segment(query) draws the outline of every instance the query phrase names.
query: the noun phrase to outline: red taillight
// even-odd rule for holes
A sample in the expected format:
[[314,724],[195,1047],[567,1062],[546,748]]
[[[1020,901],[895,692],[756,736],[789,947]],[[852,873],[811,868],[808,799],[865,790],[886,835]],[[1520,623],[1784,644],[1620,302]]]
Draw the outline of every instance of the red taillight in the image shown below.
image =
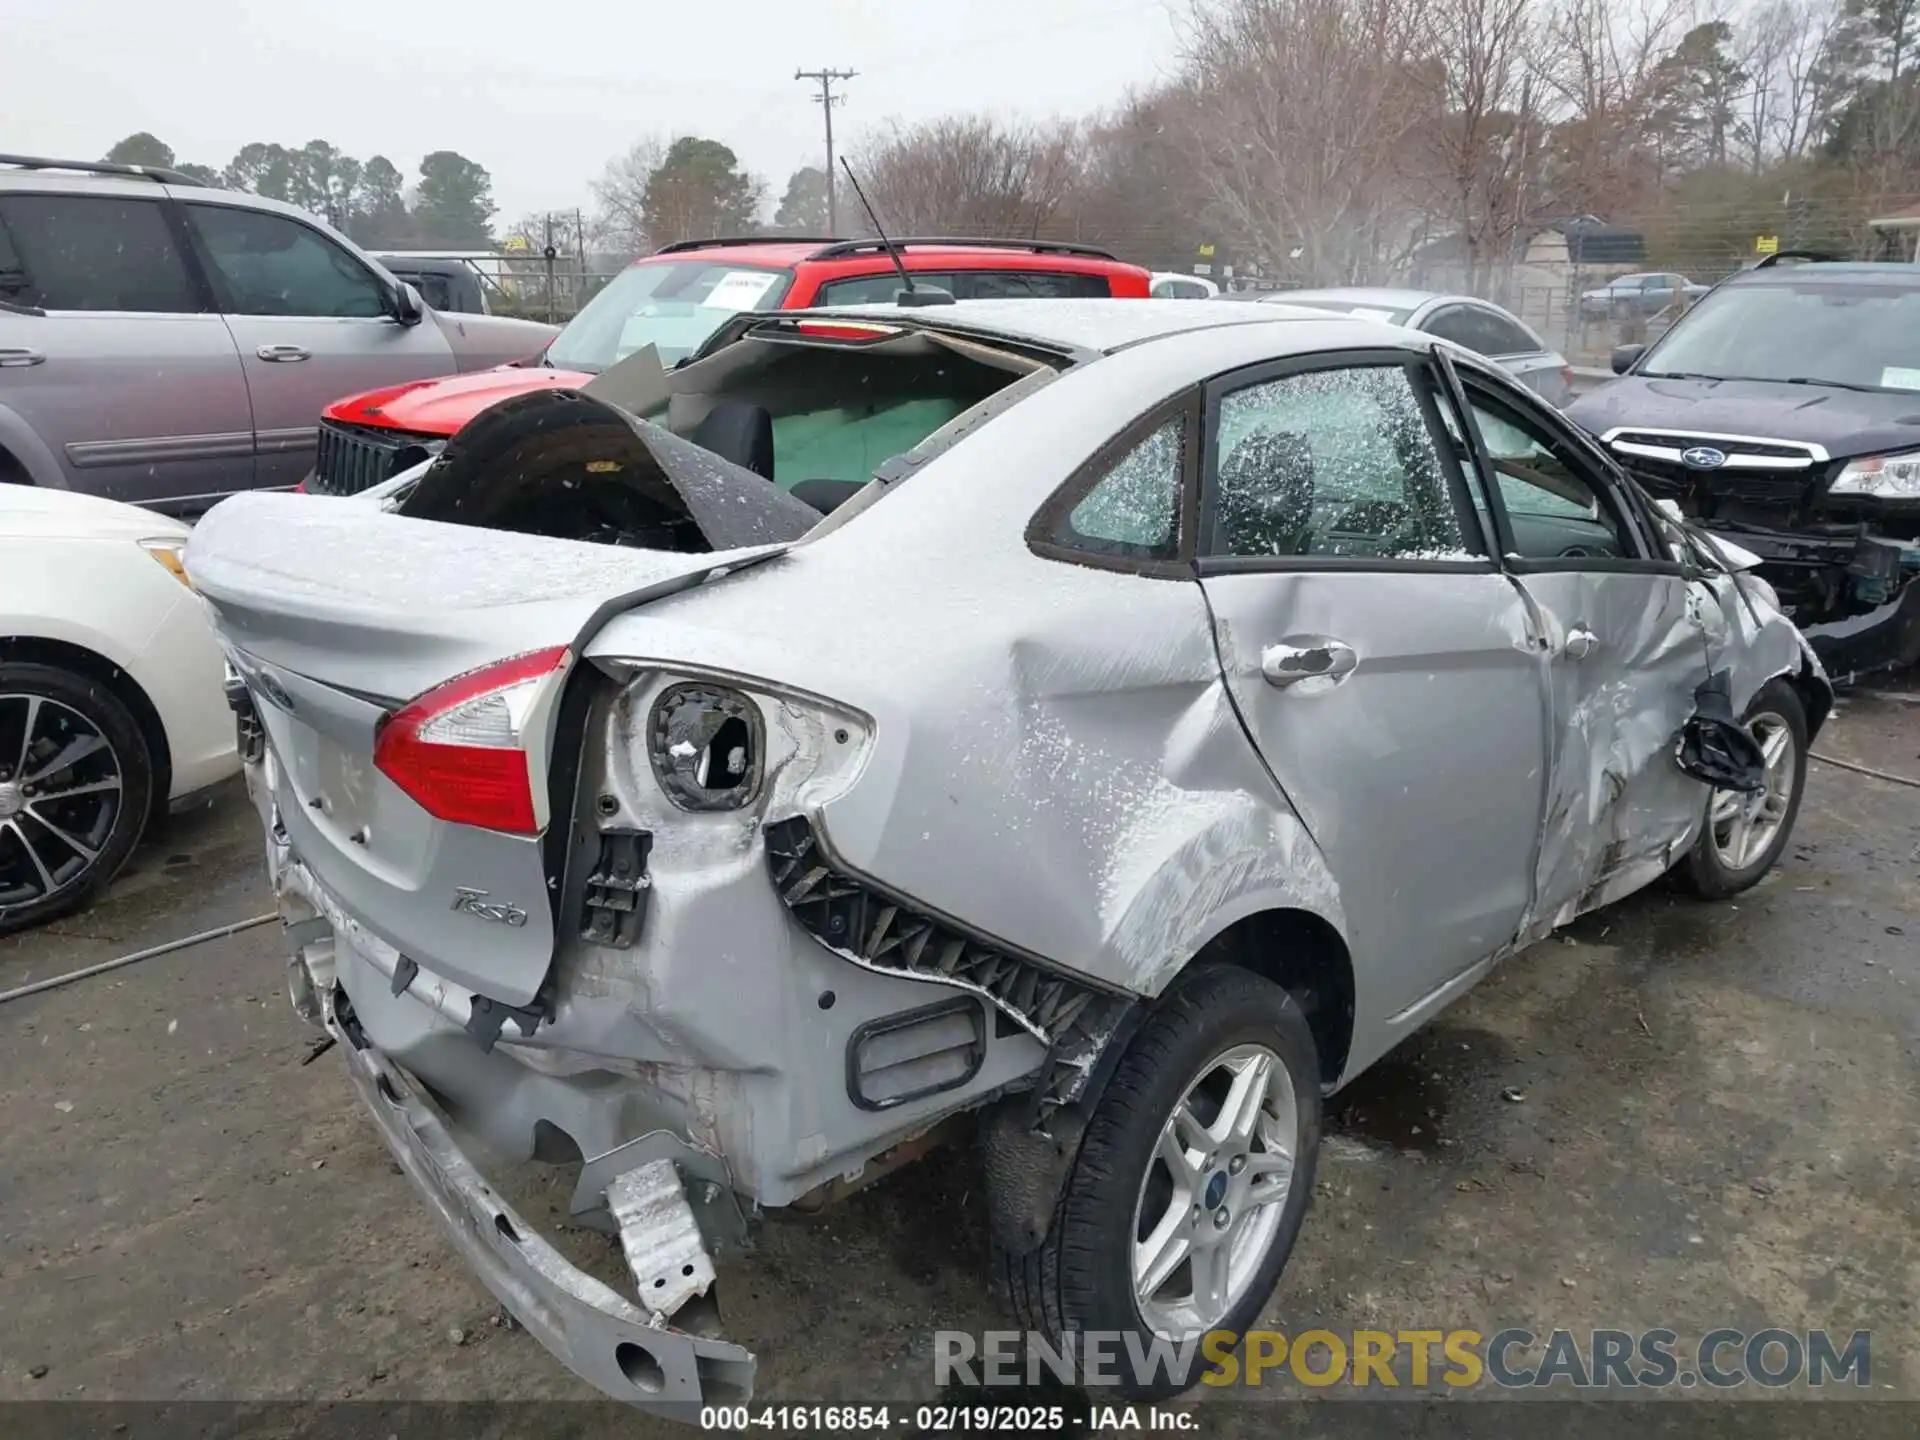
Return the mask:
[[518,655],[449,680],[419,696],[385,718],[376,730],[374,765],[425,810],[443,821],[521,834],[535,834],[541,828],[527,739],[551,680],[567,665],[570,650],[563,646]]
[[297,483],[293,489],[293,493],[300,494],[304,494],[308,493],[306,485],[304,481]]

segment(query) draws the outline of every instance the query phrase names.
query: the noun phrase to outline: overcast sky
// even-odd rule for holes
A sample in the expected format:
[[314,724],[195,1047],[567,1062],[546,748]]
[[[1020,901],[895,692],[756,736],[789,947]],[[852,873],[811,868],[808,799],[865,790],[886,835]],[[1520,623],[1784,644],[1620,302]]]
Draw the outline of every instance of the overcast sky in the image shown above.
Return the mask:
[[222,167],[246,141],[298,145],[318,137],[360,158],[383,152],[412,179],[420,156],[438,148],[458,150],[490,170],[501,222],[538,210],[591,204],[588,185],[609,158],[643,136],[694,132],[725,141],[779,194],[794,167],[821,161],[821,112],[795,68],[854,68],[835,116],[836,140],[885,123],[965,110],[1039,118],[1100,108],[1169,69],[1178,0],[737,0],[723,5],[691,0],[516,0],[441,0],[9,0],[4,87],[0,87],[0,150],[94,159],[127,133],[151,130],[184,160]]

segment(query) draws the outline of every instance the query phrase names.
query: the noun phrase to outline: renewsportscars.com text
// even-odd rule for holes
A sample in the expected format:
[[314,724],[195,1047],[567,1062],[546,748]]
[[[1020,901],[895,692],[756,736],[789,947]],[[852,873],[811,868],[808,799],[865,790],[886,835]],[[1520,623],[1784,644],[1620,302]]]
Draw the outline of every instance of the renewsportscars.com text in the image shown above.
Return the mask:
[[1871,1385],[1871,1332],[1712,1329],[1689,1346],[1673,1329],[1557,1329],[1543,1335],[1515,1327],[1487,1335],[1475,1329],[1312,1331],[1213,1332],[1178,1343],[1119,1332],[1069,1333],[1057,1347],[1040,1335],[1016,1331],[936,1332],[934,1350],[935,1383],[993,1387],[1061,1383],[1089,1389],[1189,1375],[1198,1361],[1200,1384],[1217,1387],[1335,1386],[1389,1388],[1470,1387],[1485,1384],[1504,1389],[1626,1390],[1847,1385],[1864,1389]]

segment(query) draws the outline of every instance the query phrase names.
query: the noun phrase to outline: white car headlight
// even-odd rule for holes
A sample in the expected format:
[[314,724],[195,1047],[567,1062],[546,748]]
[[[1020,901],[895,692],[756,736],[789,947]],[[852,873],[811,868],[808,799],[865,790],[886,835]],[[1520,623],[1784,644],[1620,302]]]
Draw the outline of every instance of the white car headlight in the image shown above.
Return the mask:
[[1893,500],[1920,500],[1920,451],[1890,455],[1863,457],[1848,462],[1829,487],[1829,494],[1854,495]]

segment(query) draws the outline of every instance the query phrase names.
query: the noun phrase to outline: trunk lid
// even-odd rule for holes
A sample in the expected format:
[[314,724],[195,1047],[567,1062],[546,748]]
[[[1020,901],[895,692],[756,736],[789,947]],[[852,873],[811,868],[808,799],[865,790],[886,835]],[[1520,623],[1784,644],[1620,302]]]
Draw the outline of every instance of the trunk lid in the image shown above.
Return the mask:
[[[198,524],[186,552],[188,574],[213,609],[220,636],[252,695],[272,750],[276,807],[294,851],[357,921],[420,966],[507,1006],[529,1005],[545,978],[554,945],[542,838],[437,820],[373,764],[377,728],[398,705],[453,678],[529,651],[567,645],[575,655],[610,616],[784,552],[786,544],[694,553],[626,549],[407,518],[366,505],[296,496],[244,495],[219,504]],[[526,740],[543,775],[551,728]]]

